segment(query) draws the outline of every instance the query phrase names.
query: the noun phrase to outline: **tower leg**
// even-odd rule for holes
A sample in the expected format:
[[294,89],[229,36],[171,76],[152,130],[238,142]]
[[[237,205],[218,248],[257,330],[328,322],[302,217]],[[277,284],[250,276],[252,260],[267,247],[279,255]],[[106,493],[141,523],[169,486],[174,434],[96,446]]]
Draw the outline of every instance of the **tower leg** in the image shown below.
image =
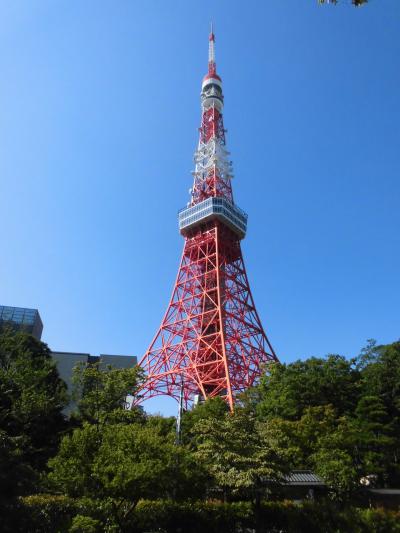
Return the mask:
[[235,396],[255,383],[266,363],[278,360],[264,332],[256,310],[249,286],[238,238],[230,229],[215,220],[200,227],[187,236],[181,262],[169,305],[160,327],[149,348],[140,363],[148,376],[140,395],[140,401],[165,394],[179,400],[181,385],[183,381],[183,401],[186,406],[193,401],[194,395],[199,394],[205,399],[221,395],[233,410]]

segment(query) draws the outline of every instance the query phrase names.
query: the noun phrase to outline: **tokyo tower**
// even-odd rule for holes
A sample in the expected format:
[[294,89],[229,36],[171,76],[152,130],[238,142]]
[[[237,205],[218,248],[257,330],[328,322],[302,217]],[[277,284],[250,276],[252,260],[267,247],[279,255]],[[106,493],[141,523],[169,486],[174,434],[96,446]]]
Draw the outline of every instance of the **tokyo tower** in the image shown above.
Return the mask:
[[201,98],[201,122],[198,147],[194,156],[195,165],[193,186],[187,206],[178,213],[179,229],[185,240],[180,266],[168,307],[157,333],[139,364],[145,370],[146,380],[139,394],[141,401],[160,395],[168,395],[182,401],[186,407],[196,398],[204,399],[219,396],[224,398],[232,411],[236,395],[256,383],[266,363],[279,361],[264,331],[254,304],[242,256],[240,241],[246,236],[247,216],[234,202],[232,187],[232,166],[227,149],[223,121],[223,104],[222,81],[216,70],[214,32],[210,30],[208,72],[202,81]]

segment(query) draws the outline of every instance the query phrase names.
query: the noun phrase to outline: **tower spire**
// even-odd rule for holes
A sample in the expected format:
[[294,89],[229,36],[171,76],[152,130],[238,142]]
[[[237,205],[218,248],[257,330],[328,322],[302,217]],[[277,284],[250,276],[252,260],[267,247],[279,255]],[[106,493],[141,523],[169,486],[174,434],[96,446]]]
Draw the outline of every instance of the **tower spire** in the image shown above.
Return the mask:
[[215,51],[215,36],[213,30],[213,24],[211,21],[211,25],[209,37],[209,54],[208,67],[208,71],[209,75],[212,75],[216,73]]

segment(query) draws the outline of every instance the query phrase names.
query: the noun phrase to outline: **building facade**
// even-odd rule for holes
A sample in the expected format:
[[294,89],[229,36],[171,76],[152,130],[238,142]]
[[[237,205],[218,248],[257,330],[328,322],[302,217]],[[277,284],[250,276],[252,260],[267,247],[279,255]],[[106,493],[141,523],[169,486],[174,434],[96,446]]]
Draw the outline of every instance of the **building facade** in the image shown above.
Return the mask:
[[0,327],[8,326],[17,331],[24,331],[32,335],[40,341],[43,329],[43,324],[38,310],[36,309],[24,308],[0,305]]
[[65,410],[66,415],[74,410],[76,403],[72,398],[73,388],[73,371],[76,366],[80,364],[99,364],[99,370],[105,370],[110,366],[120,369],[130,368],[136,366],[137,362],[137,358],[134,356],[118,355],[112,355],[102,354],[98,356],[93,356],[87,353],[62,352],[52,351],[52,356],[57,365],[60,378],[67,384],[67,391],[70,397],[70,402]]

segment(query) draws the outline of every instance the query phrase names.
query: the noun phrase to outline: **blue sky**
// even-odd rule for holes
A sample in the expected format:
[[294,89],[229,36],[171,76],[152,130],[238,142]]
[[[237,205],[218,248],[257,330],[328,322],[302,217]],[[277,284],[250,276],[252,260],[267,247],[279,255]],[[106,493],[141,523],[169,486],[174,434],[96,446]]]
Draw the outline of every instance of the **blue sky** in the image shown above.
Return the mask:
[[[200,116],[199,95],[201,80],[206,71],[209,20],[213,19],[216,28],[217,64],[224,83],[227,140],[235,171],[234,190],[237,203],[249,213],[249,229],[242,247],[254,297],[268,335],[282,362],[335,352],[354,357],[369,337],[386,344],[399,338],[400,195],[399,114],[400,1],[373,0],[364,8],[354,9],[344,0],[337,6],[319,6],[315,0],[222,1],[53,1],[0,3],[0,210],[2,222],[0,262],[0,304],[39,308],[45,325],[43,340],[56,350],[142,355],[157,329],[170,296],[183,244],[177,229],[177,211],[187,203]],[[175,405],[166,399],[154,400],[149,409],[175,414]]]

